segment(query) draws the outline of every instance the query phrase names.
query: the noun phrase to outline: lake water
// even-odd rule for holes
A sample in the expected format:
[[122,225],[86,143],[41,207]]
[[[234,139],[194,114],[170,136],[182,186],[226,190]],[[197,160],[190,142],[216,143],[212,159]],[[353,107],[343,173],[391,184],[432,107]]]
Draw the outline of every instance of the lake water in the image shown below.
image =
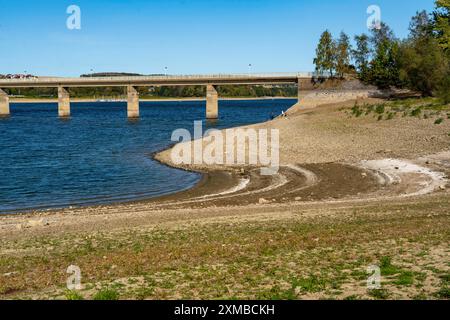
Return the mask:
[[[198,174],[177,170],[160,164],[151,158],[152,153],[171,146],[171,133],[178,128],[193,129],[193,121],[205,119],[205,102],[196,101],[182,102],[141,102],[141,116],[139,120],[129,121],[126,116],[126,102],[78,103],[71,103],[71,119],[62,120],[57,117],[57,105],[51,103],[11,104],[11,117],[0,119],[0,212],[94,204],[101,204],[146,198],[182,191],[195,185],[201,179]],[[294,104],[296,100],[279,100],[220,101],[220,119],[215,123],[204,122],[204,129],[231,127],[265,121],[269,119],[272,113],[279,114]]]

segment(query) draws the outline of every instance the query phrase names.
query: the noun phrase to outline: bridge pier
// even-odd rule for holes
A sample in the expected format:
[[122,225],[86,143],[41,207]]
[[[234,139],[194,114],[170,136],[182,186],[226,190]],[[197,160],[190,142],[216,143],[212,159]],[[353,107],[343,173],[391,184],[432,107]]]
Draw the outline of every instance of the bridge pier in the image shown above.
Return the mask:
[[0,88],[0,117],[6,117],[10,115],[9,98],[8,94],[7,94],[2,90]]
[[70,109],[70,96],[67,88],[62,87],[58,87],[58,113],[59,117],[63,118],[70,117],[71,110]]
[[137,118],[140,116],[139,101],[139,93],[136,88],[136,87],[129,85],[131,86],[127,86],[127,97],[128,95],[127,102],[127,112],[128,118]]
[[206,109],[206,118],[209,119],[218,119],[218,96],[217,87],[213,85],[207,85]]

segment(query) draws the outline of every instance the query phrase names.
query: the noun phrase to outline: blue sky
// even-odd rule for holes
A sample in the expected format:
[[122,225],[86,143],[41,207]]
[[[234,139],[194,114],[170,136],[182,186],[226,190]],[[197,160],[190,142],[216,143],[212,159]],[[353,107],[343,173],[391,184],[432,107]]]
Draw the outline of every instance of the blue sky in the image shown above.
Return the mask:
[[[227,73],[249,72],[248,64],[252,64],[251,72],[277,72],[312,71],[315,48],[321,32],[328,28],[336,37],[342,29],[351,35],[367,32],[366,23],[368,16],[366,12],[368,6],[374,4],[381,8],[382,20],[389,24],[400,38],[406,35],[411,16],[419,9],[433,10],[434,0],[294,0],[120,0],[65,0],[44,1],[0,0],[0,73],[20,73],[24,71],[38,75],[75,76],[88,72],[115,71],[146,73],[163,73],[166,66],[170,74]],[[70,30],[66,27],[67,7],[73,4],[81,8],[81,30]]]

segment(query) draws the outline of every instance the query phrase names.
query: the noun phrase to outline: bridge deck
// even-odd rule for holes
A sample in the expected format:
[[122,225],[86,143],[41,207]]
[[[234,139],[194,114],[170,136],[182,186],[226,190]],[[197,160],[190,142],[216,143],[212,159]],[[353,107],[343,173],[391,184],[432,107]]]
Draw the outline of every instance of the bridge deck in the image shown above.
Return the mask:
[[0,88],[48,87],[94,87],[117,86],[144,86],[167,85],[173,86],[182,85],[205,85],[209,84],[216,85],[223,85],[232,84],[237,85],[241,84],[245,85],[266,84],[297,84],[300,79],[311,79],[315,75],[312,73],[273,73],[271,74],[236,74],[228,75],[222,74],[212,75],[154,76],[113,77],[60,78],[54,77],[44,77],[29,79],[4,79],[0,80]]

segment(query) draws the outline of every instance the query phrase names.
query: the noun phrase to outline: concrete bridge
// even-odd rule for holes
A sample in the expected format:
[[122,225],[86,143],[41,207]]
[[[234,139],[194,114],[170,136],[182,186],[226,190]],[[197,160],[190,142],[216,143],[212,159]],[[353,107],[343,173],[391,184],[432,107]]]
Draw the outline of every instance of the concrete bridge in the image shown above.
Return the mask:
[[310,80],[316,75],[312,73],[270,73],[268,74],[236,74],[228,75],[224,74],[210,75],[168,76],[148,76],[126,77],[103,77],[81,78],[68,78],[44,77],[29,79],[12,79],[0,80],[0,116],[10,116],[9,97],[2,89],[19,88],[38,88],[42,87],[51,88],[51,87],[58,88],[58,113],[60,117],[70,117],[70,97],[68,88],[75,87],[126,87],[128,96],[127,103],[127,112],[129,118],[135,118],[139,117],[139,94],[136,87],[155,86],[172,86],[203,85],[207,87],[206,94],[206,119],[218,119],[218,97],[217,86],[224,85],[252,85],[275,84],[295,84],[298,86],[299,98],[300,95],[301,80]]

